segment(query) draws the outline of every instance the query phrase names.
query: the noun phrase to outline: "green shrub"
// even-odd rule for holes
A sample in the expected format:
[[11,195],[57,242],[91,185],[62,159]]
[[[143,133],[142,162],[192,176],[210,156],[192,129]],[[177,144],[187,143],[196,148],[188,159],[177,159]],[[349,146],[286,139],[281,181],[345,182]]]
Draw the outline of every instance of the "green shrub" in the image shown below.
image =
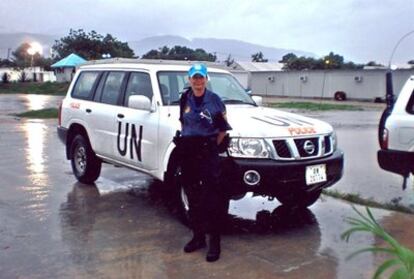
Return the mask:
[[30,80],[26,72],[22,71],[19,76],[19,79],[18,77],[19,82],[29,82]]
[[2,76],[2,82],[5,84],[10,82],[10,75],[6,72],[4,72]]
[[359,216],[358,218],[349,217],[345,220],[353,226],[343,233],[341,237],[345,240],[348,241],[351,235],[356,232],[371,232],[376,236],[381,238],[388,244],[386,248],[372,246],[361,249],[351,254],[348,258],[351,258],[361,253],[367,252],[378,253],[387,253],[391,258],[382,263],[377,269],[373,277],[374,278],[379,278],[379,276],[392,267],[395,269],[390,278],[393,279],[414,279],[414,251],[411,250],[403,246],[383,229],[374,218],[369,208],[366,206],[366,216],[360,212],[353,206],[352,207]]

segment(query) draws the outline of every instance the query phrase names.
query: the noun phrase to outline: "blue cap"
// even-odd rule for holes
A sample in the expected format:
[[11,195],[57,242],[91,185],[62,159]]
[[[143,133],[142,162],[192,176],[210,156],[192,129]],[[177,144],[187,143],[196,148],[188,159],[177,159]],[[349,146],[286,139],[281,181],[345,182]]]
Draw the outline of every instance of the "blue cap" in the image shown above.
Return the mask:
[[195,75],[198,74],[204,77],[207,77],[207,69],[206,65],[205,65],[201,63],[197,63],[192,65],[188,72],[189,77],[191,78]]

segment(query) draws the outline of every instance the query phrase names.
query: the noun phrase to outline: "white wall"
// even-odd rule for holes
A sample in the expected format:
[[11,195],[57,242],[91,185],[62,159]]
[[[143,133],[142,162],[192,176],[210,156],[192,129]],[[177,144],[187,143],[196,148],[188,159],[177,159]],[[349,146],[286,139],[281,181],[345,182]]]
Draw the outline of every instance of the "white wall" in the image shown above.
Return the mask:
[[56,77],[56,81],[59,82],[70,82],[72,79],[74,75],[74,72],[75,68],[71,67],[66,67],[64,68],[58,68],[54,69],[54,70]]
[[26,68],[23,70],[17,70],[13,68],[0,68],[0,82],[1,84],[1,79],[4,73],[10,74],[9,75],[11,83],[12,82],[20,81],[19,80],[22,72],[24,71],[26,74],[28,79],[33,80],[34,74],[36,74],[36,78],[38,82],[52,82],[56,81],[56,77],[52,71],[44,71],[39,67],[28,67],[30,68]]
[[[321,98],[333,98],[336,91],[344,91],[348,99],[373,100],[377,97],[385,98],[385,70],[331,70],[329,71],[317,70],[311,71],[291,71],[269,72],[254,72],[250,73],[250,82],[253,95],[254,94],[266,96],[285,96],[290,97]],[[414,75],[414,68],[407,70],[401,70],[393,71],[393,82],[394,92],[397,96],[402,87],[409,76]]]

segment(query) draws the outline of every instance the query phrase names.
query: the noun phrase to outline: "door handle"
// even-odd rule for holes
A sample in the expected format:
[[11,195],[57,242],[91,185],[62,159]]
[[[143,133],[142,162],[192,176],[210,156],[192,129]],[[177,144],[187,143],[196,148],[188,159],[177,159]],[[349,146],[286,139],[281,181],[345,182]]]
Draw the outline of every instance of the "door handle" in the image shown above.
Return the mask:
[[86,111],[87,113],[91,113],[93,111],[91,109],[87,108]]
[[124,118],[124,115],[119,113],[117,116],[119,118]]

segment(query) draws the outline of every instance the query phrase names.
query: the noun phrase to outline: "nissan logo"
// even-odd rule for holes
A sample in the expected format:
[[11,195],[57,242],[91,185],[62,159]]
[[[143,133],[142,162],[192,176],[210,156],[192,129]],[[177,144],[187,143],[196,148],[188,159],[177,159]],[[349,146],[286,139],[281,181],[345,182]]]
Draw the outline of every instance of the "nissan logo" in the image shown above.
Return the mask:
[[313,154],[315,150],[315,146],[311,140],[306,140],[303,145],[303,148],[305,152],[309,155],[312,155]]

